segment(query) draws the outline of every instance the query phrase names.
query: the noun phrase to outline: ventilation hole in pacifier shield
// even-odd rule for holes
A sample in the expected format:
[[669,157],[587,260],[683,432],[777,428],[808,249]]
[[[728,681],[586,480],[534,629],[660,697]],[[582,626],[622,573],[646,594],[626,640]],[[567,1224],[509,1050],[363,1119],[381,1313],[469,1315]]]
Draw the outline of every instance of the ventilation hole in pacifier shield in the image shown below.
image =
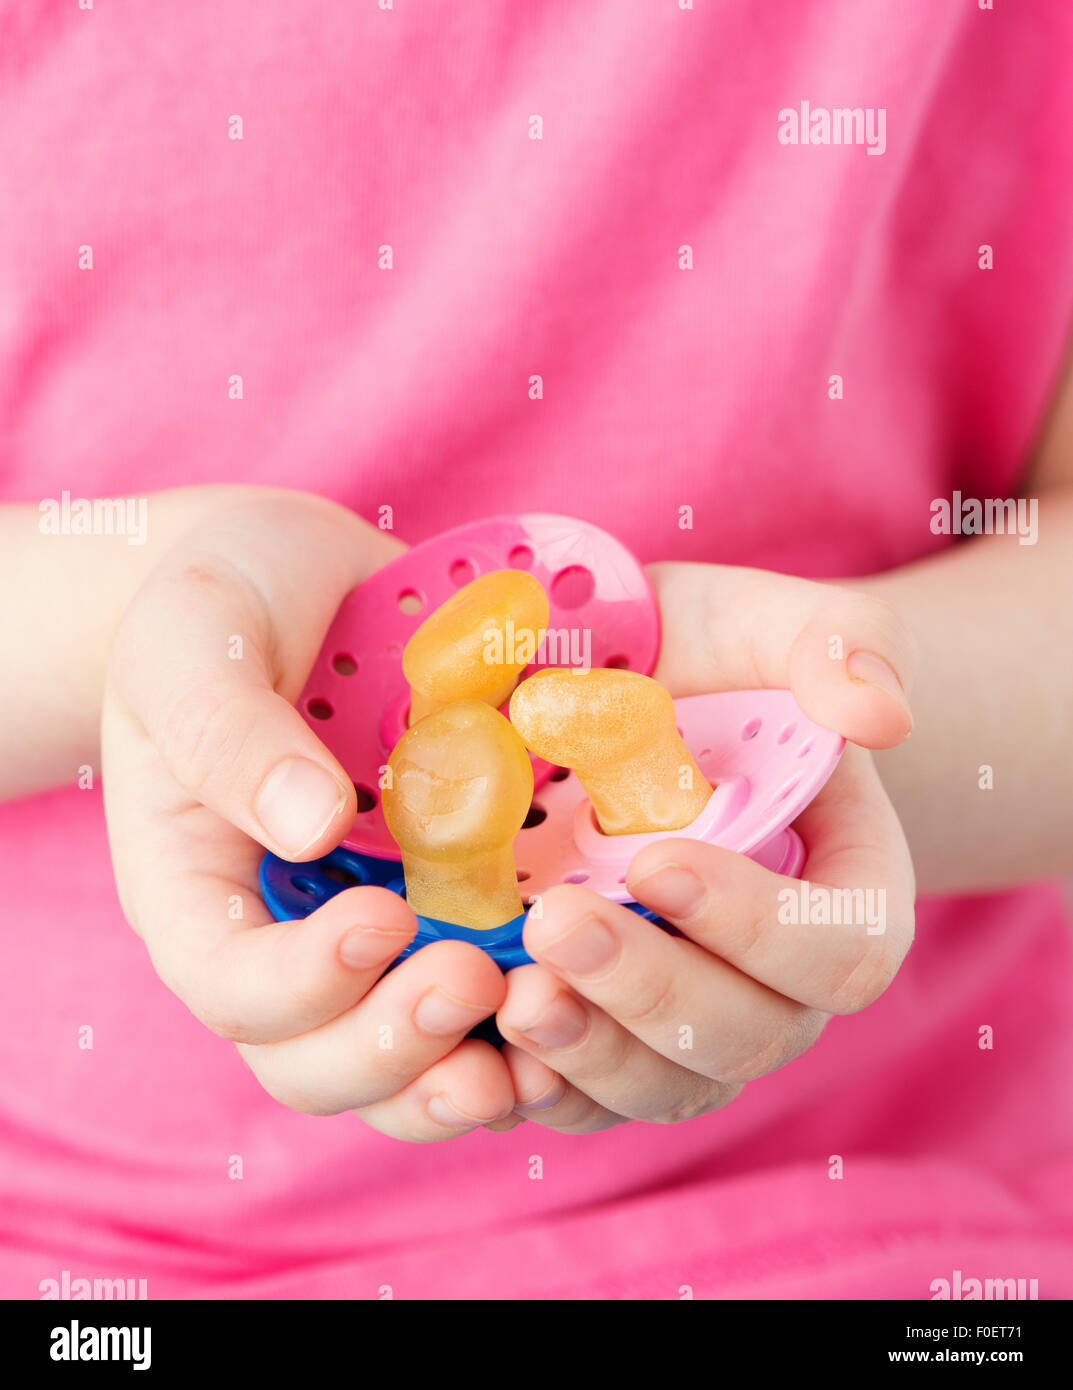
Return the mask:
[[539,825],[546,819],[547,813],[545,809],[534,802],[530,808],[522,825],[522,829],[534,828]]
[[773,800],[772,805],[777,805],[788,797],[796,788],[801,780],[799,776],[795,776],[788,781],[777,793]]
[[321,866],[321,870],[325,876],[336,882],[349,887],[354,886],[362,886],[362,880],[353,873],[337,865],[328,863]]
[[320,697],[314,697],[308,701],[307,706],[308,713],[314,718],[321,720],[327,720],[333,717],[334,709],[330,702]]
[[424,605],[424,596],[415,589],[407,589],[400,592],[397,602],[401,612],[408,615],[414,615],[420,612]]
[[762,720],[759,718],[755,718],[748,721],[743,727],[741,733],[741,737],[743,741],[749,741],[756,737],[762,726]]
[[589,873],[579,871],[565,876],[561,882],[573,884],[579,884],[587,882],[589,878]]
[[808,738],[801,746],[798,750],[797,755],[800,758],[807,756],[811,751],[814,745],[814,739]]
[[528,545],[520,544],[512,548],[508,555],[508,563],[511,568],[529,570],[532,566],[535,555]]
[[526,882],[531,876],[530,872],[520,868],[516,873],[517,882]]
[[453,584],[457,587],[461,587],[471,582],[477,575],[476,567],[472,561],[466,558],[460,558],[453,562],[449,570],[449,576]]
[[582,566],[571,566],[557,573],[551,583],[551,598],[558,607],[568,610],[580,608],[592,598],[595,588],[595,583],[592,573]]
[[780,745],[787,743],[792,737],[796,730],[797,726],[796,722],[789,722],[779,731],[776,742]]
[[338,674],[346,677],[353,676],[357,671],[357,664],[353,656],[347,653],[337,653],[332,659],[332,668]]
[[366,813],[374,809],[377,803],[376,795],[367,787],[361,784],[354,783],[357,802],[357,810],[358,814]]
[[317,891],[317,886],[309,877],[302,875],[297,875],[291,877],[291,884],[301,892],[309,896],[315,896]]
[[569,768],[561,767],[557,767],[550,775],[549,780],[552,782],[561,782],[566,780],[570,774]]

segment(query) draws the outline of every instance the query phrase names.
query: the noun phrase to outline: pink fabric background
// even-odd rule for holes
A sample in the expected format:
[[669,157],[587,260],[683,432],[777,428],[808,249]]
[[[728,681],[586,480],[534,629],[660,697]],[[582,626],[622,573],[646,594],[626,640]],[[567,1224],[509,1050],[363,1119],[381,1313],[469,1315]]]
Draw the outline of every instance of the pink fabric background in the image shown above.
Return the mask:
[[[0,498],[112,494],[211,480],[278,482],[331,494],[370,516],[386,502],[407,541],[484,513],[513,509],[568,511],[606,525],[647,559],[690,558],[847,576],[900,565],[945,543],[928,530],[928,503],[958,486],[980,497],[1009,493],[1055,377],[1073,304],[1073,190],[1066,151],[1073,122],[1073,12],[1059,0],[981,12],[964,0],[823,0],[773,8],[737,0],[681,12],[672,1],[465,5],[233,2],[0,3]],[[401,1146],[352,1119],[311,1120],[272,1103],[228,1046],[201,1029],[157,980],[115,902],[98,795],[70,790],[0,809],[0,872],[9,891],[0,975],[0,1295],[33,1297],[46,1277],[148,1277],[150,1295],[401,1297],[677,1297],[683,1284],[700,1296],[927,1297],[931,1279],[965,1274],[1039,1278],[1041,1297],[1073,1295],[1072,951],[1057,888],[922,905],[915,948],[895,986],[872,1010],[834,1023],[812,1054],[749,1088],[728,1111],[673,1129],[633,1126],[578,1139],[532,1127],[435,1146]],[[887,108],[887,153],[779,145],[778,109],[800,103]],[[977,246],[995,246],[995,270],[977,269]],[[845,400],[827,399],[829,374],[845,376]],[[695,507],[696,530],[677,530],[680,505]],[[828,1155],[844,1156],[844,1180],[827,1178]],[[530,374],[544,376],[545,399],[527,399]],[[244,376],[244,400],[227,399],[230,374]],[[994,1051],[977,1049],[980,1025],[995,1028]],[[377,269],[380,244],[393,245],[395,269]],[[694,247],[695,270],[677,269],[681,244]],[[94,270],[76,268],[80,245],[93,245]],[[77,1027],[89,1023],[95,1049],[78,1050]],[[232,114],[244,119],[243,141],[226,138]],[[543,116],[544,140],[526,137],[532,114]],[[228,1179],[229,1156],[243,1156],[244,1179]]]

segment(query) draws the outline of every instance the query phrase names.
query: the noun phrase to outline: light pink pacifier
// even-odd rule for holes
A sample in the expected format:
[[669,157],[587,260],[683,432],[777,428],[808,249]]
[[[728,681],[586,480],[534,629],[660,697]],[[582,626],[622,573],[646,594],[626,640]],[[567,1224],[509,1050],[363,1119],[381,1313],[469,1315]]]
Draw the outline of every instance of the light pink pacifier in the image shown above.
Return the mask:
[[598,826],[590,803],[575,775],[557,773],[535,795],[528,827],[515,840],[515,858],[524,896],[531,897],[558,883],[581,883],[613,901],[630,901],[624,878],[631,860],[645,845],[662,839],[692,838],[745,854],[777,873],[795,877],[804,865],[807,853],[799,836],[789,826],[827,781],[840,756],[845,740],[805,718],[788,691],[763,690],[699,695],[675,700],[678,729],[699,767],[715,788],[699,816],[689,825],[672,831],[643,834],[605,835]]

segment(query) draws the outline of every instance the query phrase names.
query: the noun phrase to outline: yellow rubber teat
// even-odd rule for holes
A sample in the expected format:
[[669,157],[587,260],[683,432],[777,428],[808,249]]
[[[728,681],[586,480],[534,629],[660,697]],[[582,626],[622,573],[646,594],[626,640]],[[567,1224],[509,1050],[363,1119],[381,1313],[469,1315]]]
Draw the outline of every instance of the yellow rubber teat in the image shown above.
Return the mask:
[[677,731],[673,701],[666,689],[653,679],[633,672],[600,668],[585,672],[561,669],[540,670],[519,685],[510,701],[510,719],[533,753],[576,772],[590,800],[602,832],[610,835],[672,830],[688,825],[699,815],[713,791]]
[[487,573],[465,585],[426,619],[409,640],[403,654],[403,670],[411,689],[410,725],[454,701],[477,698],[497,709],[510,695],[523,669],[532,661],[549,619],[549,600],[539,581],[524,571],[509,569]]
[[409,905],[419,914],[467,927],[486,929],[505,924],[523,911],[511,845],[529,810],[533,788],[532,766],[522,740],[503,716],[483,701],[458,701],[421,720],[402,736],[389,759],[390,776],[382,792],[382,807],[387,828],[400,847]]

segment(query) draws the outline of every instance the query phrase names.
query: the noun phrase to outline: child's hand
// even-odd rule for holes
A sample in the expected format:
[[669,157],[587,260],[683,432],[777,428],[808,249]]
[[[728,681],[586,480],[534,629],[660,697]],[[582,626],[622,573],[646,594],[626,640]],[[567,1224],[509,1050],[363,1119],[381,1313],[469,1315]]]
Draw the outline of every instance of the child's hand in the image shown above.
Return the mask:
[[[627,875],[629,891],[685,933],[679,939],[583,887],[561,886],[544,894],[542,919],[529,918],[523,939],[537,964],[510,972],[506,999],[497,1016],[523,1117],[570,1133],[588,1132],[633,1119],[667,1122],[695,1117],[729,1103],[745,1083],[783,1065],[815,1043],[830,1015],[852,1013],[871,1003],[891,982],[912,941],[914,887],[912,867],[902,830],[867,752],[849,745],[835,774],[795,825],[810,853],[805,873],[813,887],[886,890],[882,924],[817,925],[780,922],[780,892],[800,886],[730,851],[687,840],[658,841],[637,855]],[[913,642],[898,616],[881,603],[847,590],[767,573],[710,566],[669,564],[650,568],[661,606],[663,633],[658,678],[676,694],[764,687],[789,687],[807,716],[867,747],[890,747],[907,737],[912,723],[903,691],[913,660]]]
[[274,1097],[293,1108],[322,1115],[354,1108],[373,1128],[414,1141],[447,1138],[509,1114],[515,1099],[508,1068],[494,1048],[465,1035],[503,1001],[505,978],[483,951],[464,943],[440,943],[423,949],[378,983],[378,977],[416,931],[416,919],[404,901],[381,887],[358,887],[340,894],[301,923],[274,923],[259,896],[257,873],[264,847],[291,860],[311,860],[338,845],[355,812],[355,788],[293,707],[331,619],[346,592],[401,551],[400,545],[338,506],[307,495],[254,493],[176,545],[138,591],[125,614],[114,644],[103,711],[102,752],[107,820],[120,901],[162,979],[209,1028],[236,1042],[257,1079]]

